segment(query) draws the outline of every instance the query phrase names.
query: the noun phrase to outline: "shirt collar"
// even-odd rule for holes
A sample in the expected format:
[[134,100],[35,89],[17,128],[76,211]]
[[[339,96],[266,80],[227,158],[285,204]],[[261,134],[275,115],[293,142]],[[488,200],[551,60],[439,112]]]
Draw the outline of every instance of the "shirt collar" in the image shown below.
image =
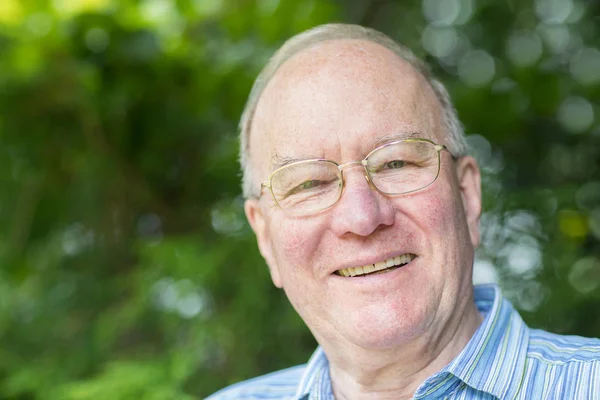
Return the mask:
[[[526,352],[529,336],[527,327],[510,303],[501,296],[500,289],[495,285],[481,285],[474,288],[475,302],[479,312],[485,316],[482,323],[461,353],[444,369],[426,380],[415,393],[415,398],[428,395],[442,388],[439,382],[448,382],[447,376],[451,376],[459,379],[474,389],[488,393],[498,398],[513,398],[519,385],[510,382],[520,382],[524,375]],[[319,346],[308,362],[294,398],[300,400],[309,400],[315,398],[333,398],[329,370],[329,364],[323,349]],[[449,388],[458,386],[450,384],[442,385]]]
[[484,320],[463,351],[447,366],[446,370],[473,388],[493,395],[499,398],[513,398],[519,386],[511,383],[520,382],[524,375],[529,334],[527,326],[513,307],[501,294],[500,289],[495,285],[483,285],[475,287],[475,301],[479,312],[485,316]]
[[[294,399],[303,400],[308,400],[315,397],[315,395],[328,391],[332,396],[331,383],[329,375],[329,363],[321,346],[318,346],[316,350],[311,357],[307,364],[303,375],[298,386]],[[310,396],[312,392],[313,396],[311,398]],[[328,398],[324,396],[321,398]]]

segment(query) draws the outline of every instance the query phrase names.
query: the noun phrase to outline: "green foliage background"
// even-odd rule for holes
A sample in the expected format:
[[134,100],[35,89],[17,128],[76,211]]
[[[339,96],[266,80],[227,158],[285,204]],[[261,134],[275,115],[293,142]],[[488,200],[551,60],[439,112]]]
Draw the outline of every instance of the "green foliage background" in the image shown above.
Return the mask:
[[161,399],[197,399],[236,381],[307,360],[316,343],[268,275],[242,211],[239,184],[236,124],[253,80],[270,54],[289,36],[320,23],[338,21],[359,23],[380,29],[410,47],[427,60],[449,88],[484,171],[485,210],[483,221],[484,244],[478,253],[476,280],[497,280],[530,325],[562,333],[600,336],[600,54],[597,39],[600,35],[600,7],[597,2],[538,0],[369,1],[213,0],[79,0],[0,1],[0,398],[14,400]]

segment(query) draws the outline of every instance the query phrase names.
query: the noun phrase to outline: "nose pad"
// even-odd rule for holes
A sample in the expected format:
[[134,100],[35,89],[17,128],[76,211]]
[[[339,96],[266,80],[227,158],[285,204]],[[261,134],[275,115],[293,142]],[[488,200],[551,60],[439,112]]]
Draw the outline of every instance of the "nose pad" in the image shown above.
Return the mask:
[[366,169],[366,165],[361,162],[349,162],[351,163],[344,164],[340,166],[340,172],[342,184],[342,191],[346,191],[345,190],[347,186],[347,181],[348,177],[344,170],[348,167],[357,166],[361,165],[363,167],[361,172],[363,176],[370,188],[374,191],[379,192],[379,191],[372,181]]
[[367,171],[367,166],[365,165],[363,165],[364,169],[363,171],[363,175],[365,179],[369,185],[372,190],[376,192],[380,192],[378,188],[375,185],[369,175]]
[[377,190],[370,178],[367,172],[365,170],[363,174],[365,179],[371,188],[371,189],[376,190]]

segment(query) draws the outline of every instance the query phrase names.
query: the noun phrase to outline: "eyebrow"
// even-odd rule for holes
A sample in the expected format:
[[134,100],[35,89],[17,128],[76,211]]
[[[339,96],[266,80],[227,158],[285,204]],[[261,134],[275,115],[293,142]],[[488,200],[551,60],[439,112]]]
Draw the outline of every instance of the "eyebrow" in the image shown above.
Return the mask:
[[379,138],[372,143],[371,149],[374,149],[380,146],[387,144],[391,142],[403,140],[407,139],[422,138],[424,137],[422,133],[410,131],[409,132],[405,132],[389,134]]
[[274,153],[271,160],[272,169],[273,171],[287,165],[291,164],[295,162],[302,161],[310,159],[317,159],[317,157],[296,157],[282,156],[276,153]]

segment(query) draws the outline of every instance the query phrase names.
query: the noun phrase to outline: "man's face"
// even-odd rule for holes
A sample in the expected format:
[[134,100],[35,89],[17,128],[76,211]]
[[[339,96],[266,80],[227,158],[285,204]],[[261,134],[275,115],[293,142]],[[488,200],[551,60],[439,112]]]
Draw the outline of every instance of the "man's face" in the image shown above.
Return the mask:
[[[467,157],[454,161],[447,152],[442,152],[440,176],[432,185],[418,192],[390,197],[375,191],[365,179],[362,166],[350,167],[344,173],[346,184],[341,199],[334,207],[318,214],[300,217],[289,216],[276,206],[267,190],[259,200],[251,199],[246,202],[246,213],[257,236],[259,247],[268,264],[275,285],[284,289],[290,301],[321,344],[349,343],[365,348],[386,348],[401,345],[421,335],[439,333],[453,320],[459,319],[469,300],[474,247],[479,239],[477,226],[480,210],[479,174],[474,159]],[[301,159],[324,158],[344,163],[363,159],[384,136],[413,134],[447,145],[442,125],[440,106],[432,90],[421,75],[387,49],[367,41],[327,41],[296,55],[282,65],[265,90],[259,102],[253,122],[250,146],[252,165],[258,181],[265,179],[273,169],[273,160],[280,158]],[[371,264],[406,254],[415,255],[414,260],[402,267],[385,273],[359,277],[344,277],[334,273],[341,269]]]

